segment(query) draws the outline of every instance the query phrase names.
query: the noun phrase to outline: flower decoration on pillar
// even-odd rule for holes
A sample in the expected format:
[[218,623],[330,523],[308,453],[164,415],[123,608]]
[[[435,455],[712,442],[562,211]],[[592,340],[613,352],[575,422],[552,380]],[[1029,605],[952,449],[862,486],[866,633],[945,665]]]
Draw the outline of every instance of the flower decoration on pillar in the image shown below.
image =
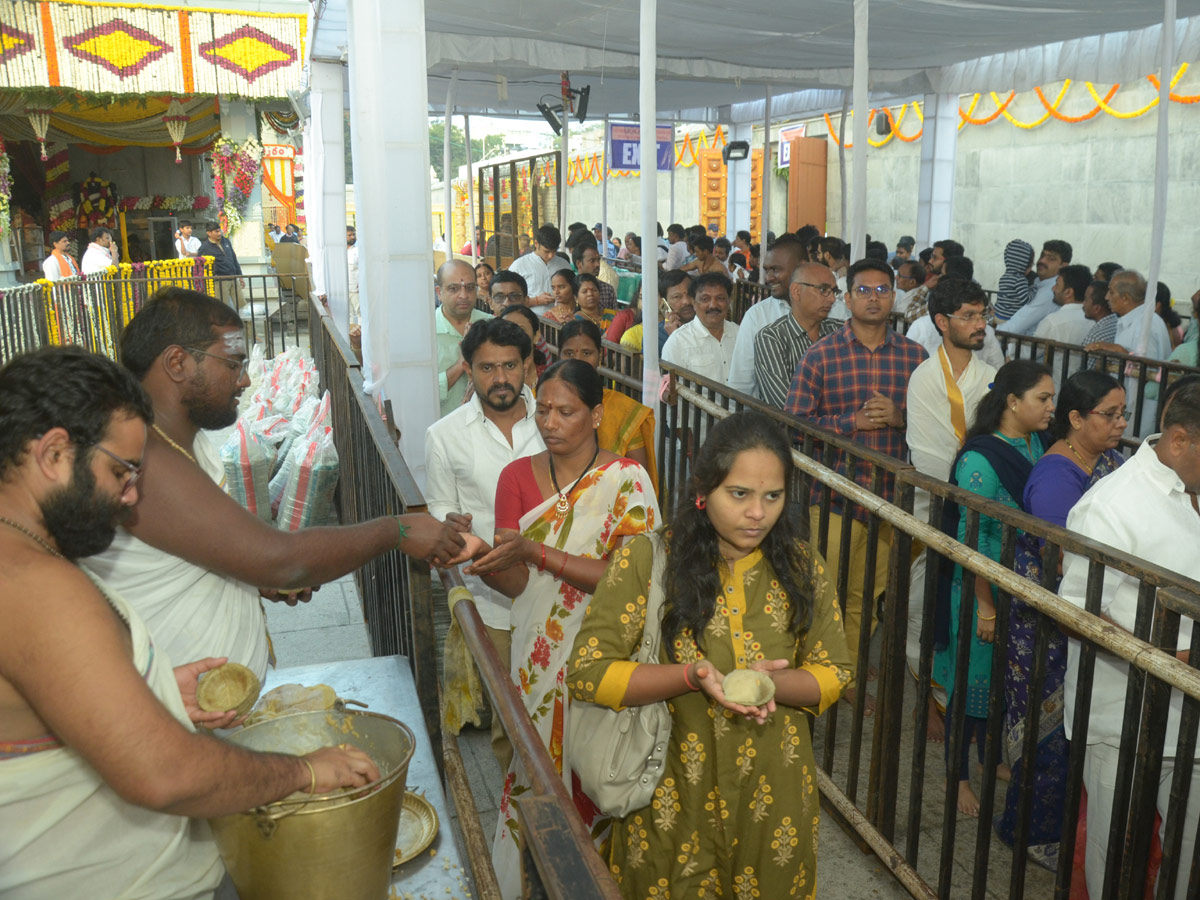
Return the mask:
[[167,112],[163,117],[168,133],[174,143],[176,164],[180,164],[182,160],[181,155],[181,146],[189,121],[178,98],[172,98],[168,106]]
[[214,192],[216,196],[220,222],[227,235],[236,232],[242,225],[250,198],[261,172],[262,146],[254,137],[250,137],[240,144],[223,135],[215,144],[211,153],[214,178]]
[[48,131],[51,110],[47,108],[27,108],[26,114],[30,121],[40,148],[40,158],[43,162],[48,160],[46,149],[46,139]]
[[4,240],[7,236],[10,223],[10,202],[12,187],[10,176],[10,164],[2,136],[0,138],[0,241]]

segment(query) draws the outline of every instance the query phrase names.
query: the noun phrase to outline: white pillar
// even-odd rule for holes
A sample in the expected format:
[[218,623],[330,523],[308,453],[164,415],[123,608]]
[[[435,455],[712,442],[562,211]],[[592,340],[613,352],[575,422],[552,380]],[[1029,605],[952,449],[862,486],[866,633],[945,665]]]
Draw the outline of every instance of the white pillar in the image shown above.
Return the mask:
[[313,60],[310,69],[310,115],[303,138],[306,155],[306,212],[309,224],[308,247],[313,272],[314,292],[325,295],[334,322],[343,335],[347,335],[349,322],[347,257],[345,238],[346,220],[344,116],[345,66],[339,62]]
[[[669,220],[668,225],[675,222],[676,208],[676,195],[675,191],[676,181],[676,172],[674,143],[676,131],[679,125],[679,115],[675,115],[672,122],[672,156],[670,174],[670,187]],[[650,233],[656,245],[657,239],[656,234],[657,224],[655,222],[655,231]],[[644,254],[647,246],[644,242],[643,249]],[[654,253],[657,254],[657,246]]]
[[607,258],[610,254],[611,248],[608,242],[608,192],[607,159],[609,148],[609,119],[606,114],[603,125],[603,143],[601,169],[602,185],[601,236],[599,251],[602,258]]
[[838,134],[838,152],[840,195],[840,233],[844,241],[848,240],[850,235],[848,216],[848,183],[846,163],[846,125],[849,114],[850,92],[844,89],[842,93],[842,108]]
[[[569,166],[569,95],[563,94],[563,110],[561,114],[561,166],[559,219],[559,229],[565,243],[567,235],[567,201],[570,171]],[[515,202],[515,185],[511,187],[510,195],[513,199],[513,220],[515,225],[517,219]]]
[[[424,0],[349,0],[348,17],[352,142],[360,252],[360,294],[363,305],[363,373],[369,393],[391,399],[401,436],[400,448],[420,487],[424,484],[424,438],[427,427],[439,417],[432,282],[430,158],[428,145],[425,17]],[[389,83],[408,86],[390,97],[387,114],[380,114],[379,87]]]
[[854,261],[865,256],[865,236],[867,232],[867,199],[866,194],[868,139],[869,97],[868,82],[868,0],[854,0],[854,58],[853,83],[854,107],[852,176],[853,184],[853,203],[851,221],[851,230],[847,233],[851,244],[850,260]]
[[643,243],[642,309],[643,317],[643,404],[657,410],[657,397],[660,381],[658,347],[658,282],[656,225],[657,219],[657,114],[656,82],[657,0],[640,0],[639,65],[640,161],[640,179],[642,214],[641,230]]
[[1146,277],[1147,282],[1143,313],[1145,321],[1136,352],[1138,356],[1146,353],[1153,317],[1156,313],[1155,305],[1158,277],[1161,268],[1162,244],[1165,229],[1168,170],[1168,112],[1170,105],[1170,83],[1175,69],[1175,34],[1176,0],[1164,0],[1164,17],[1160,48],[1161,55],[1154,178],[1154,196],[1150,261]]
[[[477,265],[479,261],[478,250],[475,237],[476,231],[475,186],[473,174],[473,155],[470,134],[469,115],[464,114],[464,135],[466,147],[467,195],[469,239],[471,247],[472,266]],[[515,185],[512,189],[514,196],[516,190]]]
[[771,146],[770,123],[771,87],[768,83],[765,92],[764,117],[764,135],[761,191],[762,195],[761,218],[761,254],[765,255],[767,250],[768,236],[770,231],[769,218],[770,191],[771,173]]
[[[725,167],[726,187],[726,235],[735,234],[739,230],[750,230],[751,204],[750,190],[752,174],[752,163],[748,160]],[[752,142],[753,123],[748,122],[740,124],[732,125],[726,130],[730,141],[743,140],[748,143]]]
[[924,117],[922,138],[920,144],[921,156],[916,251],[931,246],[936,241],[950,238],[952,227],[959,98],[957,94],[927,94],[924,99]]
[[452,120],[458,77],[457,67],[453,72],[448,86],[445,107],[443,154],[443,226],[446,248],[446,258],[450,260],[455,252],[453,230],[453,217],[454,199],[452,161]]

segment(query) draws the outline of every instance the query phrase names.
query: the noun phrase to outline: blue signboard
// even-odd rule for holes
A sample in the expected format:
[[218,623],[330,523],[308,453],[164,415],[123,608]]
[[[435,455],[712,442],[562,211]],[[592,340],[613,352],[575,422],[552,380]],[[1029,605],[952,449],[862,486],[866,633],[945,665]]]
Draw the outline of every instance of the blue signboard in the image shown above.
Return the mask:
[[[640,169],[640,125],[609,123],[608,169],[626,171]],[[672,168],[674,152],[673,125],[658,125],[657,130],[657,170],[668,171]]]

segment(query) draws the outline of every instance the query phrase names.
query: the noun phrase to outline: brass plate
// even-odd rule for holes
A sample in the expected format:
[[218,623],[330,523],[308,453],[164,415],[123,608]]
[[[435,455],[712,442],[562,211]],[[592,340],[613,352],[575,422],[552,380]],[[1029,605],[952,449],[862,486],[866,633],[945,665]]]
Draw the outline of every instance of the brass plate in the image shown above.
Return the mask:
[[439,826],[438,816],[434,807],[422,796],[413,792],[407,792],[403,799],[394,864],[395,868],[414,858],[429,847],[437,833]]

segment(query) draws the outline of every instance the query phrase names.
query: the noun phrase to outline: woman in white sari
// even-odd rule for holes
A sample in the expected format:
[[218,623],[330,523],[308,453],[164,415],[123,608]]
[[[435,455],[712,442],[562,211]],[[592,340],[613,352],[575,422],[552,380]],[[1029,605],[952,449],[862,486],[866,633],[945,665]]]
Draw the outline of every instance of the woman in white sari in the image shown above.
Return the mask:
[[[547,451],[517,460],[502,471],[496,491],[496,547],[479,546],[467,573],[481,575],[489,585],[513,598],[511,674],[528,712],[593,835],[600,815],[571,776],[570,747],[565,744],[570,703],[563,685],[568,658],[591,596],[605,571],[609,555],[627,539],[657,527],[660,516],[650,478],[638,463],[599,449],[596,435],[603,413],[603,382],[594,368],[578,360],[564,360],[549,368],[538,382],[536,420]],[[517,759],[506,776],[492,858],[505,900],[520,896],[520,833],[515,807],[528,782]]]

